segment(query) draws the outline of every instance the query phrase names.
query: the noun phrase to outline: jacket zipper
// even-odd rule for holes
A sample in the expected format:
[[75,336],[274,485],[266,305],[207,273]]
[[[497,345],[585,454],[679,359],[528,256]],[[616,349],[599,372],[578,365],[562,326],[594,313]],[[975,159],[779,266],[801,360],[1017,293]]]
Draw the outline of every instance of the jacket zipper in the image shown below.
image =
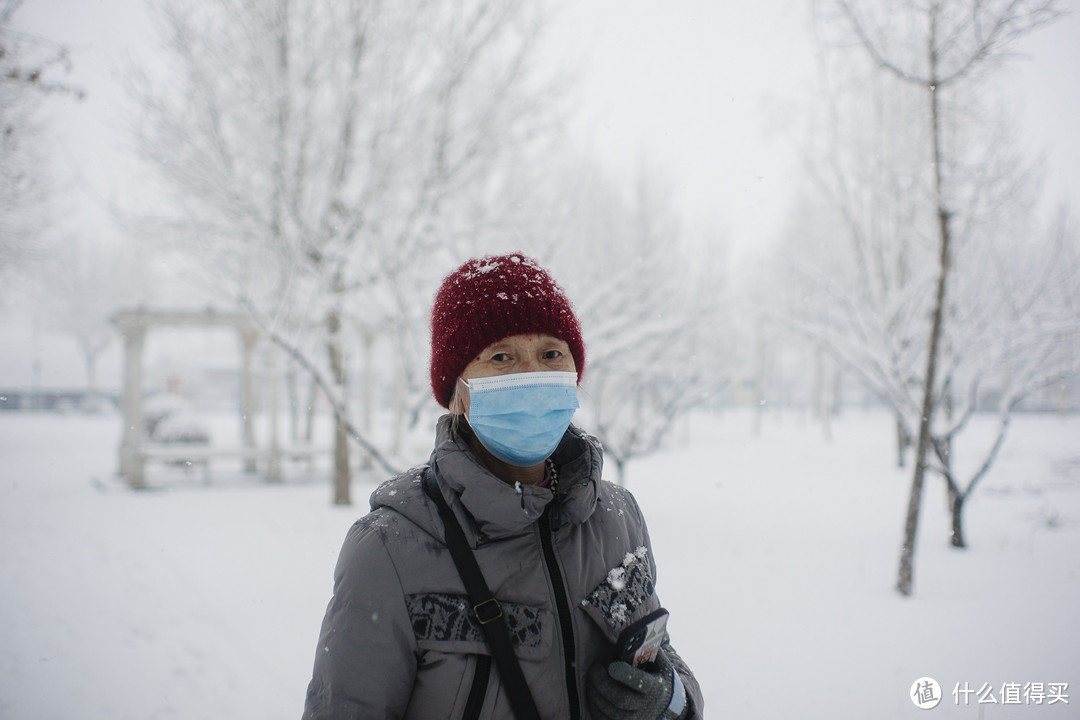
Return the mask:
[[573,632],[571,612],[564,580],[557,563],[553,543],[553,534],[550,517],[552,504],[549,504],[539,520],[539,529],[544,557],[553,586],[564,650],[564,660],[566,671],[566,682],[571,720],[580,720],[581,714],[577,684],[576,661],[576,645]]

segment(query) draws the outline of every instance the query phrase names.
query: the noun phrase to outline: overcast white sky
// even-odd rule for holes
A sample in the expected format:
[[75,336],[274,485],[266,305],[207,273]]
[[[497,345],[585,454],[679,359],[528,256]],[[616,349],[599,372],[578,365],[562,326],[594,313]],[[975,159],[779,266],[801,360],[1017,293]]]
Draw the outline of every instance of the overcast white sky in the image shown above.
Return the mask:
[[[576,135],[620,171],[632,172],[643,158],[666,171],[683,193],[687,208],[720,224],[735,245],[762,243],[780,228],[798,160],[793,120],[810,92],[814,71],[813,51],[807,36],[806,3],[783,0],[675,0],[663,4],[652,0],[562,0],[566,8],[555,30],[561,52],[590,47],[581,69],[580,99],[575,126]],[[84,103],[60,102],[61,157],[81,170],[87,184],[104,195],[124,191],[118,180],[131,166],[119,150],[122,140],[117,121],[125,106],[115,74],[121,56],[151,54],[153,46],[143,0],[28,0],[17,17],[21,26],[70,46],[74,63],[73,79],[89,91]],[[1047,150],[1053,192],[1070,196],[1073,212],[1080,212],[1080,139],[1075,128],[1080,112],[1080,0],[1069,1],[1070,17],[1038,32],[1025,49],[1030,58],[1019,60],[1011,79],[1032,151]],[[105,219],[91,212],[90,226]]]
[[[812,48],[808,42],[805,3],[792,0],[561,0],[567,10],[555,30],[559,52],[577,58],[582,46],[591,49],[580,66],[580,90],[574,129],[578,138],[620,172],[634,173],[643,157],[677,185],[690,212],[718,225],[737,252],[764,245],[783,227],[794,174],[799,171],[794,122],[800,117],[799,104],[807,98],[814,72]],[[125,98],[115,74],[124,55],[152,56],[153,43],[144,0],[27,0],[17,18],[19,27],[68,45],[74,62],[71,80],[87,90],[87,100],[53,102],[58,157],[68,175],[78,172],[82,190],[64,214],[76,218],[75,228],[84,243],[120,240],[102,205],[131,191],[132,160],[122,151]],[[1024,49],[1030,57],[1017,63],[1011,79],[1031,152],[1047,152],[1052,194],[1069,198],[1074,217],[1080,213],[1080,50],[1080,0],[1069,0],[1070,17],[1040,31]],[[75,354],[37,347],[42,338],[33,331],[34,357],[50,357],[41,380],[46,384],[79,385],[83,371]],[[0,351],[0,378],[14,385],[31,383],[31,359]],[[29,350],[24,328],[1,345]]]
[[[784,212],[792,187],[790,176],[798,171],[799,109],[814,90],[814,50],[808,34],[808,3],[785,0],[679,0],[662,4],[652,0],[591,0],[574,5],[572,23],[596,39],[585,80],[580,121],[589,141],[614,163],[624,163],[629,171],[641,153],[666,166],[684,188],[690,210],[715,213],[737,246],[766,241],[784,225]],[[1003,80],[1014,97],[1031,153],[1047,152],[1050,192],[1070,199],[1074,214],[1080,212],[1080,1],[1066,2],[1070,15],[1033,35]]]
[[596,0],[575,5],[568,23],[593,43],[583,78],[577,130],[610,164],[632,173],[644,156],[649,165],[662,167],[682,191],[687,208],[709,222],[719,222],[735,243],[775,231],[798,161],[788,120],[797,103],[807,100],[814,69],[813,50],[807,36],[804,3],[763,0],[752,2],[711,2],[705,0],[659,3],[642,0]]

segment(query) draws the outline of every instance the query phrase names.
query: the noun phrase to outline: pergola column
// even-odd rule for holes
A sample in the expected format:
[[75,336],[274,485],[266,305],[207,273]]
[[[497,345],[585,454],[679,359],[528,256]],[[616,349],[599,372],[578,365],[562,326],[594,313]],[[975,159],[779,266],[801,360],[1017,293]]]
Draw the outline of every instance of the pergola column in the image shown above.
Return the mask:
[[269,482],[280,482],[282,478],[282,456],[280,439],[279,420],[279,353],[276,346],[270,345],[267,351],[270,383],[269,415],[270,429],[270,443],[268,459],[267,478]]
[[[242,427],[242,435],[245,448],[255,448],[254,411],[254,391],[253,368],[254,352],[258,339],[258,334],[253,330],[246,328],[240,328],[242,352],[241,405]],[[256,472],[257,464],[255,457],[247,457],[244,466],[246,472],[251,473]]]
[[145,488],[144,460],[142,454],[142,447],[144,424],[142,402],[143,368],[143,354],[145,342],[146,328],[145,324],[127,322],[118,324],[124,338],[125,368],[122,404],[123,424],[122,441],[119,456],[120,474],[126,477],[132,488]]

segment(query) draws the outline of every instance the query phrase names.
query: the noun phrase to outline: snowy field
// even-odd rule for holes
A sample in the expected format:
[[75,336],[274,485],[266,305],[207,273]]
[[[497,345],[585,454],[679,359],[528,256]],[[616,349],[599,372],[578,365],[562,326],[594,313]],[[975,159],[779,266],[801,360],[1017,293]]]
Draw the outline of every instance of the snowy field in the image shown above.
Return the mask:
[[[892,590],[910,474],[895,468],[889,420],[880,412],[848,411],[825,442],[820,427],[793,416],[767,418],[760,436],[753,435],[750,416],[736,412],[684,422],[669,450],[629,465],[628,481],[648,517],[660,569],[658,592],[672,614],[673,641],[702,681],[709,718],[1076,718],[1080,710],[1080,417],[1020,416],[994,470],[968,505],[966,551],[948,549],[945,494],[939,478],[927,483],[917,555],[915,597],[903,600]],[[149,478],[162,489],[134,493],[113,479],[120,422],[117,417],[4,413],[0,418],[0,714],[3,720],[298,719],[339,544],[382,474],[359,478],[353,508],[331,508],[325,481],[268,486],[216,471],[214,485],[204,487],[201,474],[154,468]],[[913,681],[926,675],[939,681],[945,699],[932,711],[919,710],[907,697]],[[1003,703],[1027,683],[1043,683],[1042,705]],[[1051,684],[1067,683],[1068,702],[1052,702]],[[952,697],[956,686],[971,688],[967,706]],[[983,687],[991,687],[996,704],[978,702]]]

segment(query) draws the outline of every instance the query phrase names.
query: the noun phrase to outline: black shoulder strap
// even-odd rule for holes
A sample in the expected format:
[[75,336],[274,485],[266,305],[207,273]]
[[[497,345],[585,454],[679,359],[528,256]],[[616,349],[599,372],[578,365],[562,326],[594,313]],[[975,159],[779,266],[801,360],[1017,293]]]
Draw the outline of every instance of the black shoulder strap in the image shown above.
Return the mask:
[[432,472],[425,472],[421,480],[424,491],[436,504],[445,529],[446,543],[473,605],[473,613],[484,634],[505,686],[515,717],[519,720],[540,720],[536,706],[513,648],[501,606],[489,589],[474,555],[470,549],[464,532],[435,482]]

